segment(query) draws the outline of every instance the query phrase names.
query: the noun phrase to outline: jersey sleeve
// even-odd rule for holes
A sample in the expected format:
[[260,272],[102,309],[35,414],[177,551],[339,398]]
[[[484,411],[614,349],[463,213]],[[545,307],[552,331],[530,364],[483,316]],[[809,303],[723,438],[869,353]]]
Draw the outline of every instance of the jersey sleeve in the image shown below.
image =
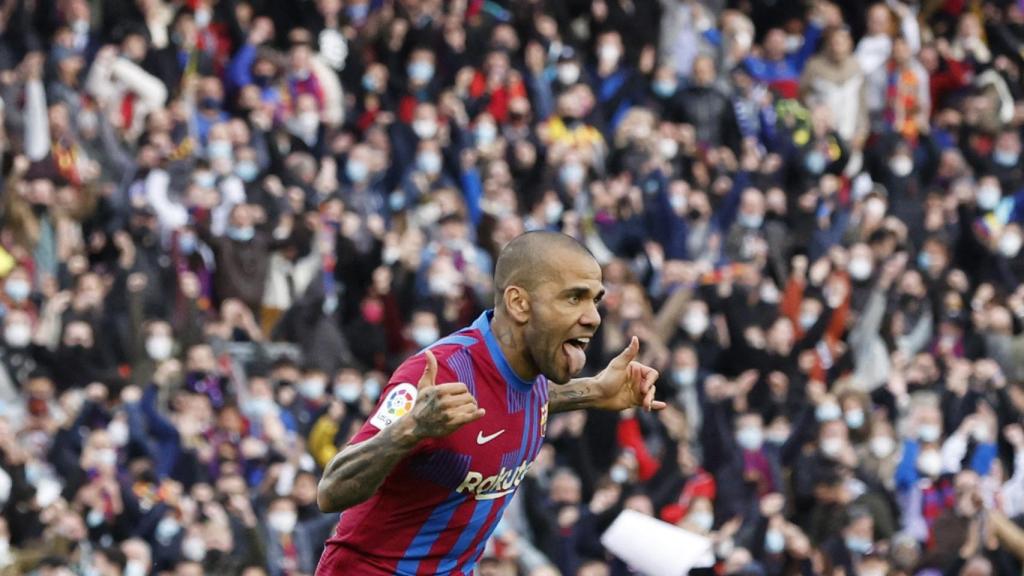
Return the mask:
[[[426,365],[426,356],[421,353],[408,359],[400,365],[382,391],[374,410],[361,428],[351,439],[349,444],[354,445],[369,439],[401,417],[410,413],[418,395],[418,384]],[[448,354],[439,353],[435,348],[433,352],[438,364],[438,369],[435,381],[438,384],[457,381],[445,360]]]

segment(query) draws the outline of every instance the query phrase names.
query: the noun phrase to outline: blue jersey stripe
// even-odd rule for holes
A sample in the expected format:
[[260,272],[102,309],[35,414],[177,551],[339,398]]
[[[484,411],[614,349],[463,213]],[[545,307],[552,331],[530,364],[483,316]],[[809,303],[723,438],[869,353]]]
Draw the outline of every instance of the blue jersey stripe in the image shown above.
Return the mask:
[[[494,500],[482,500],[476,502],[475,508],[469,524],[465,527],[451,550],[438,566],[437,574],[446,574],[458,566],[459,559],[467,550],[476,536],[480,535],[480,531],[489,515],[494,504]],[[491,532],[497,524],[492,523]],[[489,538],[489,530],[488,534],[484,535],[484,539]]]
[[405,551],[403,558],[396,567],[396,573],[401,574],[416,574],[421,559],[428,554],[436,539],[445,529],[455,511],[466,500],[463,495],[453,492],[449,498],[434,508],[427,520]]
[[476,396],[475,378],[473,368],[472,360],[468,349],[464,348],[452,354],[448,359],[447,363],[450,369],[455,373],[457,378],[466,385],[471,395]]
[[528,422],[525,430],[528,435],[528,441],[527,448],[523,456],[523,461],[532,460],[534,452],[537,447],[536,445],[539,438],[539,433],[536,429],[539,424],[539,395],[534,391],[530,396],[530,400],[528,409],[530,415],[534,417],[534,420]]
[[513,496],[511,495],[505,497],[496,517],[496,521],[493,525],[490,533],[480,539],[479,543],[463,565],[459,567],[459,571],[468,574],[472,573],[476,563],[482,554],[485,547],[493,531],[504,516],[505,510],[513,500]]
[[433,344],[424,349],[426,350],[434,348],[438,346],[453,344],[468,347],[477,343],[477,339],[470,336],[463,335],[456,333],[445,337],[437,341]]
[[531,410],[527,410],[525,416],[525,420],[522,433],[521,443],[516,461],[521,462],[525,459],[527,446],[532,435],[531,433],[532,423],[534,415]]

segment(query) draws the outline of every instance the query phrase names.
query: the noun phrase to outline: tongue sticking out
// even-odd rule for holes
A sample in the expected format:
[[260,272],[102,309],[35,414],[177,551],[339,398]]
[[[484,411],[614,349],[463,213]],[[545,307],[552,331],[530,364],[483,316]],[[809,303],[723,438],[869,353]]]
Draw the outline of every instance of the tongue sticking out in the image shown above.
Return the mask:
[[570,375],[578,374],[584,367],[586,360],[585,352],[578,346],[568,342],[563,343],[563,350],[566,354],[569,367]]

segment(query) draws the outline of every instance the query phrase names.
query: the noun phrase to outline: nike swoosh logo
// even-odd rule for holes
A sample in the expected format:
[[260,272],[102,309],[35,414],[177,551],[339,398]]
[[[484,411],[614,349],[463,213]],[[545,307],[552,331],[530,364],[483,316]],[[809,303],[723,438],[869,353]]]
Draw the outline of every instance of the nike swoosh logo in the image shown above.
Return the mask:
[[487,436],[483,435],[482,431],[478,432],[477,441],[478,445],[482,445],[487,443],[493,440],[505,432],[505,429],[502,429],[492,434]]

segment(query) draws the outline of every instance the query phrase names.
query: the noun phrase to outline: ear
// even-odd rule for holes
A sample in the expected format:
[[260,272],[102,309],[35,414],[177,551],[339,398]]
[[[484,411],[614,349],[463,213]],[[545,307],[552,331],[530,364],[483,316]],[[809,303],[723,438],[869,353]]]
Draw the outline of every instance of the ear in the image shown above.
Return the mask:
[[518,324],[525,324],[528,320],[530,309],[530,304],[529,295],[526,290],[518,286],[513,285],[506,288],[503,295],[506,310],[511,318]]

